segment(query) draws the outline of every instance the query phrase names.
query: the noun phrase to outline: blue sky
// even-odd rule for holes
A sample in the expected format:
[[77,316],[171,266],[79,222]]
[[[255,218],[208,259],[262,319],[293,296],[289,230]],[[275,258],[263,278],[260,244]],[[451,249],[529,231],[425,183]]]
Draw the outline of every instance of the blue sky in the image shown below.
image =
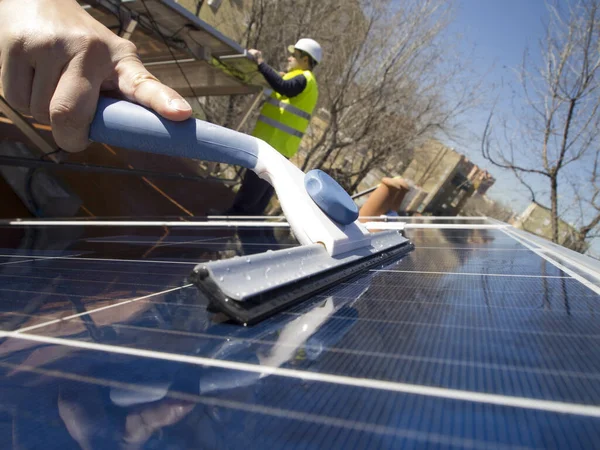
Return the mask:
[[[520,66],[524,51],[528,47],[533,58],[539,58],[538,41],[543,37],[544,29],[543,21],[548,17],[544,0],[455,0],[456,8],[455,19],[449,30],[451,36],[461,35],[460,48],[462,53],[471,55],[471,64],[481,75],[485,74],[484,85],[488,108],[496,97],[500,99],[496,110],[499,115],[511,116],[511,99],[519,103],[518,88],[519,84],[514,70]],[[455,145],[457,150],[464,153],[479,165],[489,170],[497,179],[496,183],[490,190],[488,194],[491,198],[498,199],[510,204],[515,212],[521,212],[529,202],[528,192],[509,171],[503,171],[481,157],[480,142],[489,110],[479,109],[468,114],[465,118],[465,123],[472,135],[465,136],[461,143]],[[542,189],[547,189],[546,184],[541,181],[533,182]]]
[[[481,167],[488,169],[498,179],[488,193],[489,197],[503,202],[511,206],[514,212],[521,213],[531,201],[529,191],[520,183],[512,173],[494,166],[481,156],[481,138],[489,112],[489,106],[495,98],[499,98],[495,113],[508,119],[514,118],[513,112],[515,107],[522,105],[522,94],[515,70],[521,67],[524,51],[529,48],[528,58],[532,63],[541,62],[539,42],[544,36],[544,22],[549,18],[545,0],[454,0],[456,8],[454,21],[448,31],[452,36],[461,35],[459,50],[466,54],[471,54],[471,64],[480,74],[484,74],[485,95],[488,100],[488,108],[470,112],[464,119],[468,131],[460,143],[453,143],[457,150],[465,154]],[[549,207],[548,182],[546,178],[527,178],[536,193],[538,201]],[[567,184],[563,183],[563,190],[559,187],[559,212],[574,205],[571,200]],[[573,177],[580,177],[585,167],[585,162],[577,166],[571,166],[568,173]],[[600,256],[600,239],[593,239],[590,251]],[[572,223],[576,220],[576,210],[562,217]]]

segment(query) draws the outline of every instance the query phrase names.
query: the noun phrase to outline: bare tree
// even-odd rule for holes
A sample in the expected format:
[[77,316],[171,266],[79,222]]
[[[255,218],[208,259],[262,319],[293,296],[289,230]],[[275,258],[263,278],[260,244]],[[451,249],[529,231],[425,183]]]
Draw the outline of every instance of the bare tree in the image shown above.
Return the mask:
[[575,176],[569,177],[569,184],[573,192],[574,200],[571,205],[574,210],[572,214],[575,220],[576,231],[572,239],[573,241],[571,248],[581,252],[585,252],[589,246],[591,240],[600,237],[600,147],[596,151],[594,163],[589,176],[585,176],[585,173],[580,173]]
[[346,185],[354,190],[368,172],[390,158],[407,158],[420,141],[442,132],[450,133],[457,117],[476,102],[478,86],[475,82],[470,85],[460,84],[462,88],[448,95],[454,81],[464,72],[464,67],[456,60],[450,63],[444,60],[449,48],[442,41],[443,32],[453,16],[447,1],[439,0],[401,2],[373,1],[361,9],[362,25],[344,41],[344,46],[328,67],[324,78],[327,90],[321,104],[328,114],[327,126],[315,139],[309,140],[301,167],[305,170],[311,168],[322,168],[352,179]]
[[526,109],[522,114],[517,114],[520,127],[513,136],[508,136],[506,124],[502,137],[494,133],[493,114],[489,117],[482,139],[482,155],[497,166],[511,170],[530,191],[533,200],[538,193],[531,183],[532,177],[543,177],[549,184],[551,209],[552,241],[558,242],[559,198],[566,168],[577,163],[585,163],[588,150],[598,148],[600,128],[600,59],[599,34],[600,0],[580,0],[563,11],[556,5],[547,5],[550,17],[546,27],[545,39],[541,42],[542,62],[537,66],[529,62],[527,51],[524,56],[519,76],[525,99]]

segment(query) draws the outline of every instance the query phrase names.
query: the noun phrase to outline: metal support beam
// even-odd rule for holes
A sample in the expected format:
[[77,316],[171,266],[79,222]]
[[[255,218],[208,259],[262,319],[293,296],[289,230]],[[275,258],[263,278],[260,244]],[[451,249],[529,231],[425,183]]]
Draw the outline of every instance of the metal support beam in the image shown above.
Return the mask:
[[235,128],[236,131],[238,131],[244,126],[251,114],[255,109],[259,103],[263,95],[263,91],[258,91],[260,92],[256,93],[252,101],[245,112],[242,118]]
[[212,57],[212,53],[210,48],[199,44],[194,40],[190,38],[185,37],[182,39],[186,42],[188,51],[198,60],[205,61],[210,61]]
[[159,61],[144,63],[144,66],[148,67],[155,66],[171,65],[188,63],[197,61],[193,58],[187,58],[189,59],[171,60]]
[[0,98],[0,111],[13,122],[16,127],[28,138],[38,151],[39,150],[43,155],[49,155],[46,157],[54,162],[59,162],[58,157],[54,154],[58,149],[58,147],[54,146],[47,142],[23,116],[9,105],[2,95]]
[[208,176],[201,176],[187,175],[179,173],[166,173],[147,170],[133,169],[75,163],[68,163],[62,162],[57,164],[47,161],[18,157],[0,155],[0,166],[9,166],[35,168],[45,168],[50,170],[88,172],[95,173],[105,173],[119,175],[139,176],[153,178],[162,178],[193,181],[200,182],[210,182],[226,184],[234,184],[234,181],[226,179]]

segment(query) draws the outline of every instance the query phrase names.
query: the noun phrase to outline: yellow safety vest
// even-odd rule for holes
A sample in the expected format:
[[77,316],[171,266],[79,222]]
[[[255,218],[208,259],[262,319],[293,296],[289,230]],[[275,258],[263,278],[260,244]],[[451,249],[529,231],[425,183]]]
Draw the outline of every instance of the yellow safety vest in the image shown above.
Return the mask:
[[287,73],[282,77],[285,81],[301,74],[305,76],[307,83],[304,91],[295,97],[289,98],[275,92],[269,96],[263,107],[252,135],[267,142],[286,157],[291,158],[297,152],[303,136],[309,124],[312,113],[316,105],[318,97],[318,89],[316,80],[310,70],[303,71],[298,69]]

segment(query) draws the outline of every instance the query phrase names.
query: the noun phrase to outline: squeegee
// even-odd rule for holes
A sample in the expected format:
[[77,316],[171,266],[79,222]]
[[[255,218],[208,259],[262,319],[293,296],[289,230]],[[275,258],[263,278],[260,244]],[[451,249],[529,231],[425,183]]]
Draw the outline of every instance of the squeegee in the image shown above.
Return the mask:
[[237,323],[251,325],[309,298],[317,293],[409,252],[414,246],[397,231],[370,233],[358,220],[358,208],[341,186],[327,174],[319,170],[312,170],[305,174],[267,143],[249,135],[192,118],[181,122],[170,121],[143,107],[130,102],[101,97],[90,130],[90,140],[129,149],[158,154],[237,165],[250,169],[273,186],[291,230],[301,245],[297,247],[199,264],[192,270],[191,280],[207,298],[210,310],[222,312]]

